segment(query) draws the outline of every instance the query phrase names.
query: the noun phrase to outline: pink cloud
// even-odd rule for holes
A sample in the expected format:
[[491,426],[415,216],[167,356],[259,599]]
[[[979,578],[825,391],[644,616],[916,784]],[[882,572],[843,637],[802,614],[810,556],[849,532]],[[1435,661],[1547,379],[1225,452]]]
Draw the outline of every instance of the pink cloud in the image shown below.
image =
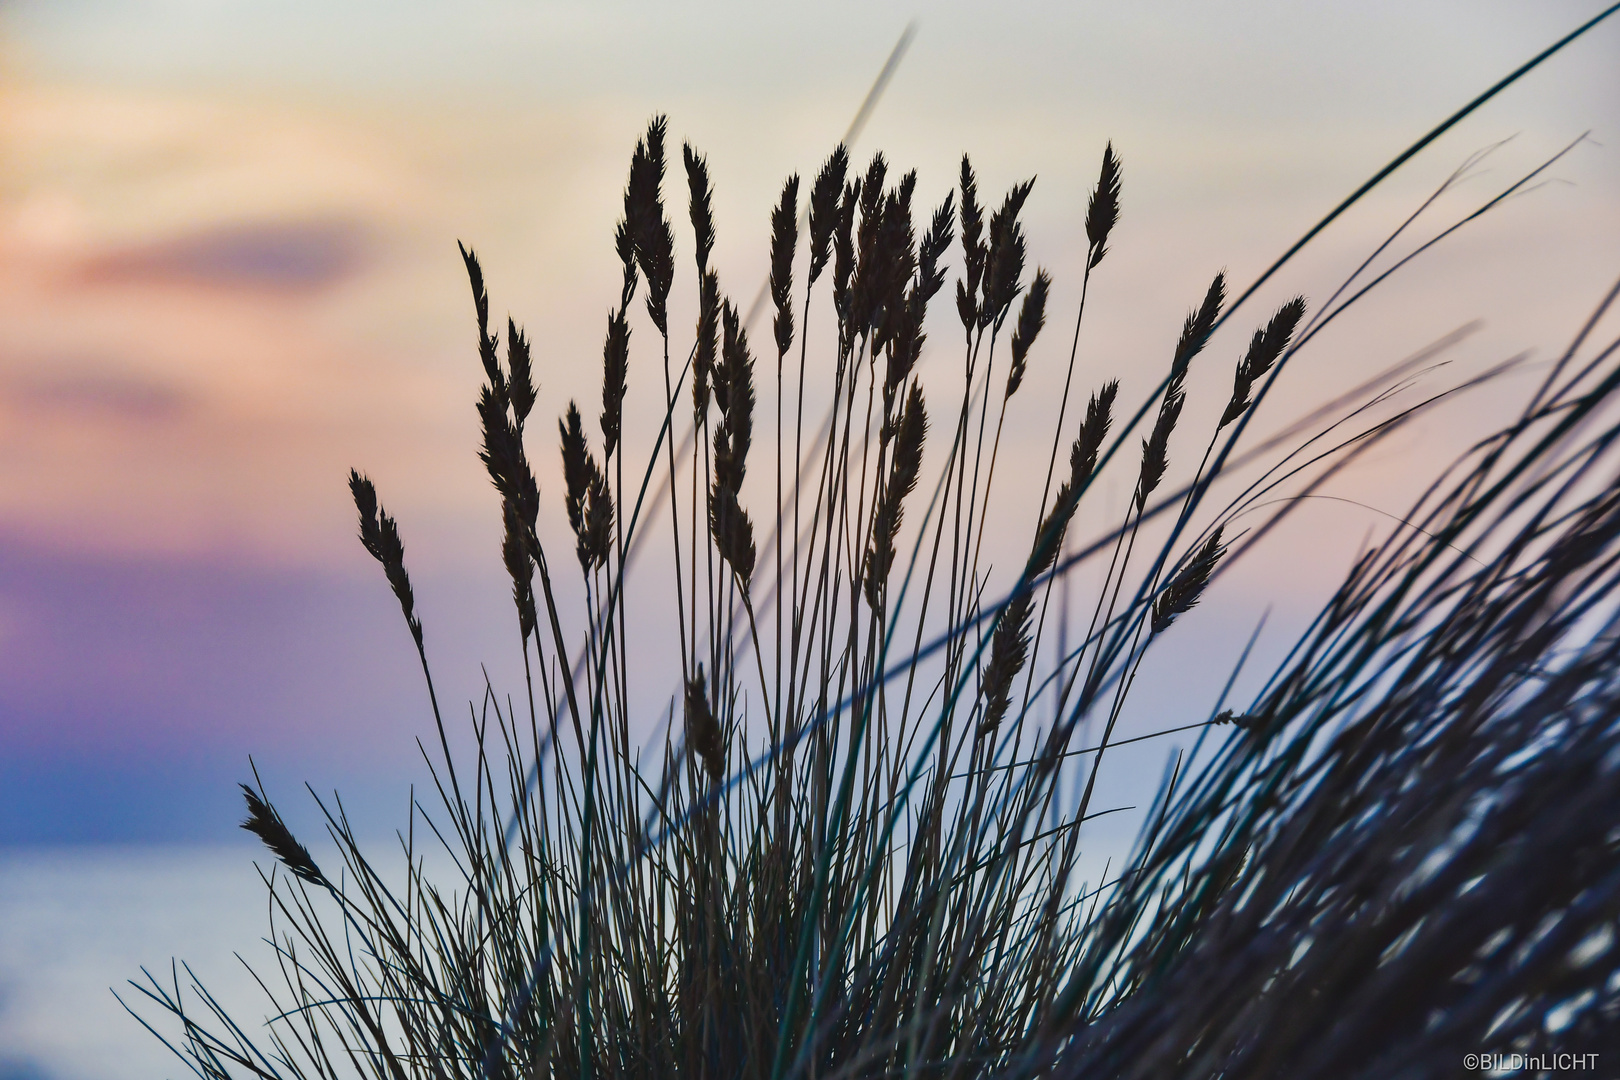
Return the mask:
[[169,239],[123,248],[87,261],[81,271],[85,279],[94,283],[167,282],[208,287],[309,291],[330,287],[354,276],[365,267],[374,248],[368,230],[355,220],[336,217],[262,223],[236,223],[214,226]]

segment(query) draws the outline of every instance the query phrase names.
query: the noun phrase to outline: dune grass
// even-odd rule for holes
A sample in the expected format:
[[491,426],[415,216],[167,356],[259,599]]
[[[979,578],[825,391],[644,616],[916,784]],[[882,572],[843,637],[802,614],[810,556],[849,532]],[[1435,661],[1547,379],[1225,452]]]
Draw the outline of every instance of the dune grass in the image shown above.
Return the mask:
[[[1032,423],[1020,390],[1035,346],[1050,350],[1048,273],[1028,267],[1022,213],[1032,181],[985,200],[965,155],[955,187],[930,204],[881,154],[859,169],[841,145],[807,180],[790,176],[770,217],[769,334],[731,300],[710,260],[715,228],[706,160],[682,148],[693,262],[681,269],[670,205],[668,124],[657,117],[634,148],[616,240],[623,285],[604,329],[602,403],[560,407],[561,491],[542,491],[532,459],[551,436],[527,428],[543,395],[525,331],[492,324],[483,268],[465,247],[481,367],[482,458],[498,496],[526,683],[514,700],[491,687],[474,710],[475,752],[453,754],[397,525],[364,475],[349,476],[364,547],[382,565],[420,657],[440,742],[426,757],[435,782],[386,861],[362,850],[338,801],[322,802],[333,854],[320,859],[288,830],[261,784],[246,788],[249,827],[271,850],[272,1019],[247,1028],[180,972],[137,986],[177,1035],[162,1035],[201,1077],[646,1077],[1438,1075],[1491,1048],[1592,1049],[1620,1016],[1616,633],[1615,343],[1600,340],[1612,290],[1514,422],[1464,455],[1360,562],[1257,696],[1241,708],[1203,702],[1159,727],[1200,733],[1166,773],[1129,860],[1092,882],[1078,870],[1101,771],[1144,655],[1196,609],[1223,570],[1369,447],[1448,401],[1445,392],[1382,416],[1385,379],[1256,447],[1239,444],[1277,377],[1328,323],[1406,264],[1379,248],[1314,312],[1302,297],[1255,316],[1243,306],[1301,247],[1394,169],[1577,33],[1511,75],[1381,170],[1234,300],[1221,273],[1163,340],[1163,380],[1130,409],[1114,383],[1074,386],[1090,275],[1101,274],[1126,193],[1122,160],[1107,146],[1087,208],[1084,274],[1047,463],[1039,511],[1020,523],[994,497],[1006,422]],[[638,651],[677,648],[684,683],[668,699],[666,737],[645,750],[633,745]],[[648,457],[626,463],[623,405],[630,378],[662,380],[664,424]],[[1231,397],[1187,413],[1188,371],[1233,362]],[[1098,565],[1102,583],[1071,618],[1053,585],[1078,565]],[[654,596],[629,569],[643,544],[669,545],[671,573]],[[1105,521],[1091,492],[1108,468],[1132,485],[1124,518]],[[691,338],[669,325],[669,295],[683,277],[700,301]],[[540,518],[560,501],[574,541],[571,560],[542,544]],[[675,601],[675,641],[636,635],[638,610]],[[986,532],[1024,536],[1021,565],[990,567]],[[1536,179],[1544,163],[1435,236],[1440,239]],[[581,574],[584,608],[559,604],[559,575]],[[954,311],[928,320],[955,262]],[[1259,479],[1235,489],[1215,481],[1258,463]],[[426,869],[429,846],[451,860],[449,880]],[[1185,416],[1219,417],[1200,433]]]

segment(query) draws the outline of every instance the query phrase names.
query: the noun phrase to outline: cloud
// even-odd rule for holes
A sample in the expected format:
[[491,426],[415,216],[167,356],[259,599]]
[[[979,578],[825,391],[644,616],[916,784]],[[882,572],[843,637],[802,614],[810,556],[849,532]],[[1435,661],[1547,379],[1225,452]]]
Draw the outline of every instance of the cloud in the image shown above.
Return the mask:
[[32,413],[65,414],[93,419],[112,419],[142,422],[161,422],[176,419],[194,403],[192,397],[179,388],[164,382],[129,374],[92,370],[92,365],[75,365],[67,370],[42,371],[14,374],[0,384],[0,393],[14,406]]
[[365,266],[372,245],[367,231],[356,221],[340,218],[216,226],[172,239],[130,247],[92,260],[84,267],[84,277],[95,282],[171,282],[216,287],[308,291],[319,290],[346,280]]

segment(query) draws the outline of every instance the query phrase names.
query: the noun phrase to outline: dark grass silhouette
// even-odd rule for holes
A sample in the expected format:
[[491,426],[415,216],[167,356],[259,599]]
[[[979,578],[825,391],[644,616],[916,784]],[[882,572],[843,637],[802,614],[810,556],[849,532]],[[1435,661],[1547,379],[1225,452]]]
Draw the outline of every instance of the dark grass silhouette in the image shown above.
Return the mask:
[[[452,755],[397,525],[363,475],[350,475],[363,545],[382,565],[420,655],[441,745],[429,758],[437,801],[414,805],[396,868],[363,852],[338,801],[321,802],[336,856],[318,856],[291,834],[262,787],[248,789],[249,827],[286,868],[266,871],[278,965],[269,1024],[246,1027],[179,971],[137,986],[177,1034],[170,1043],[200,1076],[656,1077],[1445,1075],[1468,1053],[1503,1048],[1597,1050],[1619,1011],[1615,637],[1617,346],[1597,339],[1612,293],[1515,421],[1447,470],[1389,539],[1369,550],[1261,693],[1241,711],[1191,703],[1165,730],[1204,729],[1153,799],[1138,845],[1108,881],[1080,881],[1081,851],[1099,774],[1145,652],[1197,611],[1213,581],[1340,468],[1450,395],[1374,420],[1387,378],[1257,448],[1236,447],[1276,378],[1321,329],[1409,260],[1363,263],[1307,322],[1303,298],[1259,318],[1235,362],[1220,330],[1293,253],[1372,186],[1556,47],[1466,107],[1373,178],[1232,302],[1219,274],[1164,346],[1165,378],[1127,417],[1111,381],[1068,403],[1090,275],[1101,272],[1126,191],[1110,146],[1088,207],[1083,291],[1043,491],[1022,564],[995,572],[982,557],[993,497],[1002,430],[1049,319],[1047,273],[1028,268],[1021,215],[1032,181],[982,204],[971,161],[932,212],[880,154],[860,171],[840,146],[806,185],[790,177],[770,218],[771,335],[757,338],[709,263],[715,229],[706,161],[683,148],[699,313],[690,345],[667,319],[679,254],[665,201],[667,123],[657,117],[634,149],[616,245],[624,277],[605,332],[599,459],[580,406],[560,408],[561,491],[542,490],[526,425],[544,395],[525,333],[509,320],[503,349],[477,256],[463,248],[476,314],[483,460],[499,498],[526,682],[517,706],[491,686],[475,712],[473,757]],[[636,656],[649,647],[678,648],[683,677],[668,697],[668,736],[645,755],[630,743]],[[670,551],[677,638],[657,646],[637,634],[627,568],[653,536]],[[960,374],[919,376],[927,316],[959,244]],[[629,380],[662,375],[665,421],[646,460],[626,462],[622,407]],[[1051,584],[1081,562],[1108,560],[1074,646]],[[1231,399],[1187,412],[1187,372],[1208,362],[1234,362]],[[1103,523],[1086,495],[1109,467],[1134,484],[1124,521]],[[538,522],[560,502],[574,538],[574,565],[550,562]],[[1214,482],[1255,461],[1267,471],[1216,507]],[[584,610],[560,605],[554,579],[578,566]],[[831,388],[821,423],[805,417],[805,386]],[[1191,415],[1217,416],[1195,469]],[[1474,219],[1540,175],[1542,165],[1439,235]],[[446,881],[427,870],[428,837],[451,861]],[[1276,505],[1249,533],[1237,518]]]

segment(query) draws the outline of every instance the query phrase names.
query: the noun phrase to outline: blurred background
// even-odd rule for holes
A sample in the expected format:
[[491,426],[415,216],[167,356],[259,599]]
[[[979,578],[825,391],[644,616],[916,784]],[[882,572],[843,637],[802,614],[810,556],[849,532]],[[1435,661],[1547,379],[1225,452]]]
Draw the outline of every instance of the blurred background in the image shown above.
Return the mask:
[[[821,4],[806,10],[751,5],[409,0],[0,0],[0,1079],[81,1080],[178,1072],[105,989],[179,954],[246,995],[230,954],[263,933],[262,895],[236,820],[250,752],[294,827],[314,836],[316,818],[296,788],[340,789],[359,822],[382,838],[401,820],[430,720],[409,640],[377,567],[356,543],[345,471],[368,471],[400,523],[444,701],[465,701],[518,669],[495,500],[476,457],[476,336],[457,239],[481,253],[497,316],[510,312],[535,340],[543,415],[599,394],[601,330],[619,283],[611,242],[631,148],[652,114],[710,158],[723,288],[749,301],[765,275],[768,212],[787,173],[811,174],[845,130],[908,22],[917,33],[852,153],[919,170],[919,204],[937,205],[971,152],[986,200],[1033,173],[1029,255],[1056,278],[1048,322],[1004,457],[1044,459],[1081,277],[1085,201],[1108,139],[1124,160],[1123,219],[1092,284],[1077,383],[1119,376],[1132,403],[1160,379],[1182,319],[1218,268],[1243,287],[1320,216],[1429,127],[1603,5],[1585,0],[1409,0],[1344,4],[1230,3]],[[1443,138],[1318,241],[1211,346],[1188,412],[1218,410],[1248,331],[1290,294],[1320,299],[1469,154],[1509,139],[1437,206],[1424,239],[1589,130],[1544,179],[1406,270],[1303,353],[1256,425],[1263,434],[1459,328],[1470,328],[1414,393],[1432,392],[1519,353],[1554,357],[1613,279],[1620,234],[1620,25],[1605,25]],[[1262,654],[1277,655],[1369,534],[1380,536],[1437,469],[1520,400],[1523,378],[1474,395],[1382,446],[1332,490],[1367,507],[1319,499],[1168,637],[1137,705],[1159,727],[1200,719],[1161,711],[1180,701],[1206,712],[1260,613],[1271,611]],[[630,460],[650,449],[663,388],[634,372],[654,360],[644,319],[632,349]],[[924,382],[956,371],[954,314],[939,304],[922,369]],[[1035,465],[1007,467],[1009,505],[1039,496]],[[1168,745],[1151,744],[1119,782],[1155,782]],[[681,268],[691,251],[679,171],[669,186]],[[677,276],[672,326],[688,332],[690,271]],[[649,700],[662,700],[673,677],[649,657]],[[1122,510],[1129,480],[1102,494]]]

